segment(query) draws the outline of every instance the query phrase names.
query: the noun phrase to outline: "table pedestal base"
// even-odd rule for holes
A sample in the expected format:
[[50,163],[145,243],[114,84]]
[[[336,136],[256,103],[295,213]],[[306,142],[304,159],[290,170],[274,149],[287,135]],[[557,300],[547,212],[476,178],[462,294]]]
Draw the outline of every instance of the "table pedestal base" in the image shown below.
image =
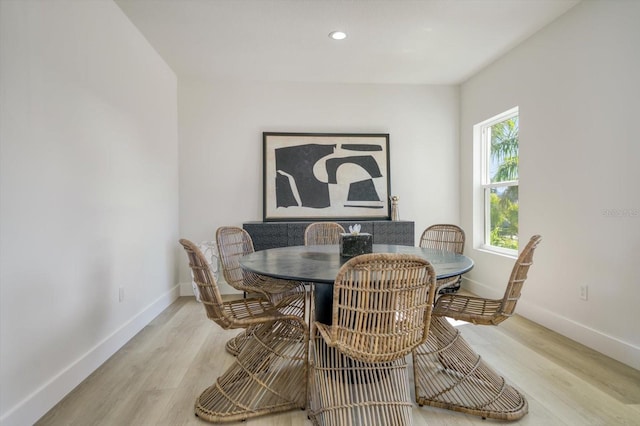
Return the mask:
[[329,325],[332,323],[332,318],[333,310],[332,312],[333,298],[333,284],[314,283],[313,294],[314,320]]

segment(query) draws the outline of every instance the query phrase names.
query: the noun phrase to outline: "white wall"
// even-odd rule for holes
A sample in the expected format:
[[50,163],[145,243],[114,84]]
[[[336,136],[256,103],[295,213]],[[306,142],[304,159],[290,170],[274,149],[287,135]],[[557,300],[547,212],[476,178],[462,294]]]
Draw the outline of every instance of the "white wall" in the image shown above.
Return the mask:
[[[377,132],[390,133],[391,193],[400,197],[400,219],[415,221],[418,236],[427,225],[443,221],[457,223],[459,219],[458,192],[458,88],[450,86],[407,86],[224,82],[213,83],[179,80],[180,181],[180,235],[198,242],[213,239],[217,227],[225,225],[241,226],[244,221],[262,220],[262,131],[314,132]],[[190,289],[186,259],[181,263],[180,278],[186,292]],[[231,292],[226,286],[222,291]]]
[[[636,368],[640,368],[640,339],[639,324],[640,276],[637,268],[640,257],[640,167],[640,145],[637,134],[640,57],[640,1],[585,1],[461,86],[461,209],[463,226],[470,231],[473,221],[473,156],[472,125],[514,106],[520,106],[520,235],[524,241],[537,232],[543,236],[517,311],[537,322]],[[475,249],[477,242],[470,241],[466,251],[477,263],[466,284],[481,295],[498,296],[503,290],[514,260],[485,253]],[[589,285],[588,301],[579,300],[579,285]],[[625,217],[610,217],[604,213],[618,208]]]
[[[4,1],[0,2],[1,77],[0,176],[0,268],[1,315],[0,351],[1,361],[0,423],[24,425],[33,423],[177,297],[176,261],[178,232],[177,82],[174,74],[112,1]],[[119,287],[124,287],[125,299],[119,304]]]

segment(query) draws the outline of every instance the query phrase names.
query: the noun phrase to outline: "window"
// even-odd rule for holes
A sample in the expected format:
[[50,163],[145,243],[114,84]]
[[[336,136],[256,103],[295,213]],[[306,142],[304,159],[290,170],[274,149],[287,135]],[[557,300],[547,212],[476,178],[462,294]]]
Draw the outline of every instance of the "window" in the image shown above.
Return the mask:
[[516,107],[475,126],[481,141],[481,153],[480,161],[482,196],[484,215],[484,248],[506,254],[517,255],[518,245],[518,220],[519,200],[518,196],[519,128],[518,108]]

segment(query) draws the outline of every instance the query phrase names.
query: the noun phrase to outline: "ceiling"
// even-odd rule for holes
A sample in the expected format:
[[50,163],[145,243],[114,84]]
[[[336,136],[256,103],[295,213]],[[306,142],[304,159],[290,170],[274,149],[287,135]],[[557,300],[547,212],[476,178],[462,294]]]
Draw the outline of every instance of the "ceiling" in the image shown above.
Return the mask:
[[[581,0],[114,0],[180,78],[252,80],[259,81],[323,82],[393,84],[459,84],[577,4]],[[349,36],[343,41],[332,40],[327,35],[334,30],[344,30]]]

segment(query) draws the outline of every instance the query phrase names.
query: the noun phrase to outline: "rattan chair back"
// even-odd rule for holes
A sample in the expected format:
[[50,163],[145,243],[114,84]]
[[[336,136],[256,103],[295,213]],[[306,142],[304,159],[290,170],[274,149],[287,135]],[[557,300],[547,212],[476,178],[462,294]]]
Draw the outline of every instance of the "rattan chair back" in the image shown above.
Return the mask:
[[459,254],[463,254],[465,241],[465,234],[462,228],[456,225],[450,224],[434,224],[425,229],[420,238],[420,247],[425,248],[431,248],[449,251]]
[[505,319],[514,314],[516,305],[521,295],[523,286],[527,278],[528,272],[533,262],[533,258],[535,250],[541,239],[541,235],[533,235],[518,257],[513,267],[505,293],[498,314]]
[[[436,224],[430,226],[424,230],[421,236],[419,246],[423,248],[430,248],[440,250],[445,250],[459,254],[463,254],[465,241],[465,233],[459,226],[451,224]],[[462,279],[463,278],[459,275],[451,277],[437,280],[438,293],[449,293],[457,291],[460,287]]]
[[435,273],[431,263],[417,256],[398,254],[365,254],[351,259],[343,265],[338,273],[334,284],[332,326],[315,323],[329,346],[335,346],[340,352],[356,360],[371,363],[388,362],[402,357],[411,352],[413,348],[423,343],[427,338],[435,292]]
[[252,240],[247,231],[238,227],[228,226],[224,226],[217,229],[216,234],[216,238],[224,279],[231,286],[238,290],[247,292],[255,290],[246,286],[244,282],[244,273],[240,265],[239,261],[242,256],[254,252],[254,248]]
[[308,225],[305,230],[304,237],[304,241],[305,245],[324,245],[339,244],[340,240],[340,234],[345,232],[344,227],[335,222],[315,222]]
[[206,311],[207,317],[217,323],[224,329],[231,327],[234,323],[234,319],[228,316],[224,307],[224,303],[220,294],[218,286],[205,257],[198,247],[192,242],[186,239],[178,240],[186,252],[189,262],[193,279],[200,291],[201,299]]
[[294,314],[296,310],[300,316],[304,316],[305,308],[305,288],[303,283],[296,281],[277,279],[243,270],[240,264],[240,257],[254,252],[253,242],[248,232],[242,228],[230,226],[224,226],[217,229],[216,234],[216,239],[224,278],[229,285],[247,294],[259,295],[272,303],[278,308],[288,306],[287,313]]

